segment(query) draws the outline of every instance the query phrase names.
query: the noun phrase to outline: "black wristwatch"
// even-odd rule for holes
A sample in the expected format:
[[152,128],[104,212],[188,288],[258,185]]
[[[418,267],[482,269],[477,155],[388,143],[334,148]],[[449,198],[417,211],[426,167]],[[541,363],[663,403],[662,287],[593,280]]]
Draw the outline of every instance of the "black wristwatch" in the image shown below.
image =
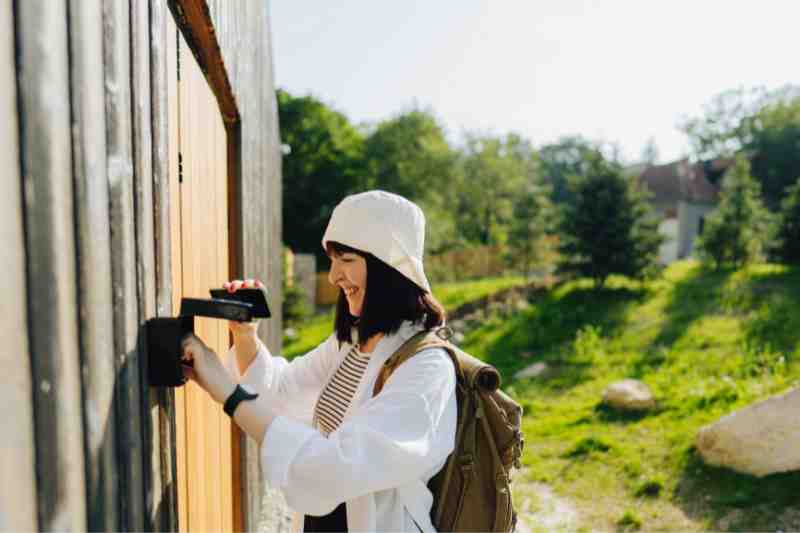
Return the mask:
[[228,416],[233,417],[234,412],[241,401],[254,399],[258,397],[258,394],[249,393],[238,384],[235,389],[224,403],[223,410]]

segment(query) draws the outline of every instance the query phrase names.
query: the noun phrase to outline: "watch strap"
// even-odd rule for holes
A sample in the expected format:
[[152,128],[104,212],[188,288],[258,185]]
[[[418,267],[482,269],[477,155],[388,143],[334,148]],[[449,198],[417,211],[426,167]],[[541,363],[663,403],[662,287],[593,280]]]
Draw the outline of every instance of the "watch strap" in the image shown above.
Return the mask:
[[229,416],[232,417],[236,409],[241,401],[255,399],[260,395],[249,392],[239,385],[238,384],[234,390],[224,403],[223,408],[224,412]]

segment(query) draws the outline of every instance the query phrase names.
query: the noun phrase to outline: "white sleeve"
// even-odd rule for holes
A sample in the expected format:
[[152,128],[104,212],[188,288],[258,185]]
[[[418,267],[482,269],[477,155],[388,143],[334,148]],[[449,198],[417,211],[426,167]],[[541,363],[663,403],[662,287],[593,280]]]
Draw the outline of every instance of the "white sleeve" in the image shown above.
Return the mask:
[[321,344],[306,354],[289,361],[282,357],[272,355],[264,344],[259,339],[257,354],[243,375],[239,371],[234,347],[229,350],[225,364],[235,380],[248,390],[263,395],[269,399],[269,404],[276,414],[290,417],[304,424],[311,425],[314,406],[320,392],[326,381],[338,351],[336,337],[334,333]]
[[340,503],[368,493],[394,488],[423,478],[444,461],[454,448],[456,421],[455,373],[450,357],[443,349],[433,348],[419,353],[398,367],[387,381],[381,393],[365,402],[327,439],[318,431],[281,416],[276,417],[266,432],[261,448],[262,467],[266,481],[271,487],[280,489],[293,509],[302,513],[318,515],[328,513]]

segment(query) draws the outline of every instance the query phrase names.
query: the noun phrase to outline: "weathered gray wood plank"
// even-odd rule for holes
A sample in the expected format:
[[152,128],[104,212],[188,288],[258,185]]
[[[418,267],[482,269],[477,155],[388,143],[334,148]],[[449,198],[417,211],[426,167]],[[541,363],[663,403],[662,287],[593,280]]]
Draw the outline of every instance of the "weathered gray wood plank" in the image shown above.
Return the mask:
[[117,408],[117,440],[120,481],[119,485],[120,529],[141,531],[144,527],[145,506],[144,501],[143,454],[140,361],[137,345],[139,318],[137,300],[137,285],[133,170],[132,153],[130,31],[130,12],[127,2],[103,2],[106,126],[111,235],[113,297]]
[[21,168],[23,180],[28,284],[29,335],[33,379],[36,390],[34,396],[39,530],[87,530],[86,515],[83,422],[81,408],[77,315],[72,166],[70,132],[69,64],[66,3],[46,0],[15,2],[20,114]]
[[0,165],[4,170],[4,185],[0,200],[0,246],[4,252],[0,256],[0,270],[3,274],[1,284],[5,296],[0,302],[0,344],[4,348],[0,352],[0,372],[4,377],[0,401],[0,470],[6,478],[15,482],[0,484],[0,530],[17,531],[34,531],[39,529],[37,521],[34,422],[27,316],[27,291],[25,264],[25,244],[22,207],[23,203],[19,165],[20,161],[18,131],[16,77],[14,58],[14,32],[12,6],[10,2],[0,3],[0,116],[5,117],[0,126]]
[[113,329],[108,327],[112,313],[111,272],[108,181],[106,169],[106,155],[103,57],[102,52],[103,35],[100,0],[71,0],[69,6],[73,136],[73,154],[79,283],[81,358],[86,439],[88,522],[89,530],[118,530],[117,487],[117,468],[114,399],[115,374]]
[[[166,54],[170,51],[167,42],[167,17],[169,13],[165,3],[159,0],[150,0],[150,58],[151,80],[152,162],[155,254],[156,316],[172,316],[171,243],[169,181],[168,75]],[[153,519],[155,529],[163,531],[178,531],[178,519],[174,391],[170,388],[151,389],[151,395],[155,395],[160,408],[155,413],[159,416],[151,422],[158,425],[161,445],[159,450],[158,463],[152,465],[160,471],[162,490],[161,498]]]
[[[140,324],[156,315],[156,303],[155,250],[153,196],[153,161],[151,101],[150,10],[149,0],[134,0],[130,3],[131,15],[133,145],[137,271]],[[161,507],[163,490],[160,463],[161,448],[158,395],[157,391],[149,386],[147,379],[147,356],[145,343],[140,342],[141,373],[142,423],[144,445],[143,458],[143,473],[145,496],[145,530],[162,530],[155,515]]]

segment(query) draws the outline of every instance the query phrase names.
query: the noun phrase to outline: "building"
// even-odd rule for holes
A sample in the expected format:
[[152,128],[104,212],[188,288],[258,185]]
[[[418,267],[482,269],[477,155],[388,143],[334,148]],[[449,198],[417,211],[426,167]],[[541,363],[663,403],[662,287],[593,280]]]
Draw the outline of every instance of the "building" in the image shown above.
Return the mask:
[[648,166],[636,173],[640,182],[646,185],[651,194],[650,201],[657,215],[662,219],[658,230],[666,237],[660,251],[659,259],[662,264],[668,264],[674,261],[692,256],[696,238],[702,231],[705,218],[717,205],[722,176],[733,160],[721,159],[705,162],[690,162],[687,158],[666,164]]
[[[0,489],[0,530],[216,531],[281,529],[280,502],[268,494],[266,518],[276,517],[276,524],[263,524],[257,449],[193,383],[176,389],[149,386],[142,324],[151,317],[176,315],[181,296],[208,297],[208,290],[236,277],[258,277],[267,283],[274,319],[262,321],[260,334],[273,351],[281,348],[281,196],[280,147],[274,91],[267,2],[214,0],[50,1],[4,2],[0,8],[0,134],[4,172],[0,228],[5,294],[2,305],[2,387],[0,466],[6,481]],[[195,331],[221,354],[228,350],[228,332],[224,322],[199,318]]]

